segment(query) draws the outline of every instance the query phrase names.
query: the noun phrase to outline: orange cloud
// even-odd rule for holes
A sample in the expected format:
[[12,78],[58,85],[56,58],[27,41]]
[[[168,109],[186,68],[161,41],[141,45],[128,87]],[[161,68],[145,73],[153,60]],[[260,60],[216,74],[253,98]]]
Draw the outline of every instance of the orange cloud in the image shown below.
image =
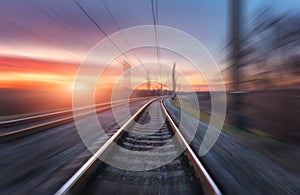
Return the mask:
[[9,56],[0,56],[0,88],[28,89],[47,89],[53,87],[53,88],[64,85],[68,85],[73,81],[78,65],[67,63],[58,62],[41,60],[25,58]]

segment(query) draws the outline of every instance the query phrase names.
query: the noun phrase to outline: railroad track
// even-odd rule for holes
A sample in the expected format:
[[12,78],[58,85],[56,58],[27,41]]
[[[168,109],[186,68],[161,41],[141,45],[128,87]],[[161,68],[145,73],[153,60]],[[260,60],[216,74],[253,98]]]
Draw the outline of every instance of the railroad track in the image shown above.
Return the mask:
[[[72,109],[68,110],[60,111],[49,113],[38,115],[16,119],[5,121],[0,121],[0,143],[6,142],[20,138],[29,135],[33,134],[40,131],[49,129],[71,122],[76,118],[81,118],[86,117],[96,112],[97,113],[110,109],[114,106],[119,106],[128,103],[128,100],[120,100],[120,101],[98,104],[91,106],[84,107],[73,110]],[[134,98],[129,101],[133,102],[141,100],[146,98]],[[75,110],[77,115],[72,115]]]
[[[203,166],[185,140],[171,118],[163,104],[162,100],[155,99],[148,102],[138,111],[112,136],[105,143],[56,193],[57,195],[64,194],[166,194],[222,194]],[[172,144],[167,145],[170,147],[164,152],[154,155],[150,151],[169,143],[174,136],[176,141]],[[179,153],[175,159],[171,160],[168,164],[161,166],[155,166],[160,164],[160,159]],[[124,154],[122,148],[133,151],[139,152],[143,151],[141,156],[129,156]],[[178,146],[186,148],[181,155]],[[128,169],[117,168],[115,167],[129,165]],[[115,163],[114,166],[110,166],[109,160]],[[146,169],[150,166],[156,167],[152,169]],[[115,147],[114,143],[122,147]],[[104,160],[100,162],[99,158]],[[150,111],[153,114],[149,115]]]

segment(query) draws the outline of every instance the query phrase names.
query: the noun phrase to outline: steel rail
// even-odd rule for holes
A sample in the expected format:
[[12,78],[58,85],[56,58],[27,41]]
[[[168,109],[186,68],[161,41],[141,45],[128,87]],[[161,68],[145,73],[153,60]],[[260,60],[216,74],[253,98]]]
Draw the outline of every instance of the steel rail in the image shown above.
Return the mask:
[[185,139],[169,114],[163,102],[163,97],[161,101],[161,106],[164,113],[167,119],[177,138],[178,139],[185,149],[185,153],[194,169],[199,179],[201,180],[204,193],[207,194],[213,194],[218,195],[222,194],[220,190],[217,186],[200,161]]
[[[52,121],[46,122],[39,124],[33,126],[27,127],[9,132],[0,134],[0,143],[8,142],[9,141],[23,137],[33,134],[42,130],[44,130],[59,126],[60,125],[65,124],[74,120],[74,118],[81,118],[86,117],[94,113],[95,113],[94,109],[91,111],[85,112],[74,116],[74,115],[69,116],[59,119],[57,119]],[[102,112],[111,108],[111,106],[107,106],[98,109],[97,108],[96,113],[101,112]],[[121,104],[126,103],[126,100],[122,100],[120,101],[111,103],[107,103],[107,105],[112,104],[119,105],[123,105]],[[139,97],[135,100],[140,99]]]
[[[94,111],[90,111],[88,112],[82,113],[78,115],[73,116],[69,116],[51,121],[28,127],[13,131],[5,133],[0,134],[0,143],[6,142],[33,134],[42,130],[44,130],[59,126],[60,125],[65,124],[74,120],[74,118],[81,118],[89,115],[93,113],[94,113]],[[110,108],[108,105],[107,107],[101,108],[96,111],[99,112],[100,112]]]
[[[100,162],[98,159],[104,155],[109,149],[113,142],[115,142],[122,134],[127,127],[146,109],[155,99],[148,102],[133,115],[113,136],[81,167],[54,195],[71,194],[78,194],[96,171],[99,166]],[[176,137],[181,144],[185,147],[185,154],[188,158],[192,167],[194,168],[196,175],[201,181],[203,190],[205,194],[214,194],[218,195],[222,194],[217,186],[203,166],[182,135],[170,116],[163,103],[163,98],[161,102],[163,112],[166,117],[168,122],[175,133]]]
[[136,101],[141,99],[145,99],[145,97],[140,97],[142,98],[133,98],[129,100],[120,100],[113,102],[107,102],[99,104],[91,105],[92,106],[87,106],[75,109],[71,109],[60,111],[59,111],[48,113],[37,115],[31,116],[15,119],[8,120],[4,121],[0,121],[0,127],[5,127],[22,124],[26,123],[33,122],[40,120],[47,119],[53,117],[59,116],[65,114],[70,114],[75,111],[78,111],[95,107],[105,106],[109,105],[122,103],[128,101]]
[[62,186],[55,194],[57,195],[66,194],[77,194],[75,193],[81,190],[81,189],[88,180],[96,170],[98,165],[97,161],[101,156],[105,154],[105,153],[115,140],[117,140],[122,134],[127,127],[149,106],[153,101],[157,99],[158,98],[156,98],[149,101],[134,114],[112,137],[111,136],[108,140],[87,162]]

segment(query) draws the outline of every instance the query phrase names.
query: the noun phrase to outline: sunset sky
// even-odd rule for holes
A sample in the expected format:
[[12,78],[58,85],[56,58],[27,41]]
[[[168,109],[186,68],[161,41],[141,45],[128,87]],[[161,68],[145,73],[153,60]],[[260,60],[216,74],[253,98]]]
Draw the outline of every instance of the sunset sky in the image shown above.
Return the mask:
[[[11,89],[71,89],[77,69],[91,48],[105,37],[72,0],[55,0],[51,1],[43,0],[2,0],[0,6],[0,88]],[[160,0],[158,4],[158,24],[176,28],[190,34],[203,44],[221,67],[226,66],[223,49],[226,42],[228,21],[228,0],[212,0],[202,1],[194,0],[186,1]],[[153,25],[151,0],[133,0],[129,1],[111,0],[106,0],[107,9],[102,1],[94,0],[84,1],[77,0],[105,32],[108,35],[118,31],[118,27],[122,29],[142,25]],[[204,80],[192,74],[193,70],[185,67],[184,62],[176,55],[162,55],[160,60],[170,66],[176,61],[178,65],[178,69],[189,75],[190,79],[197,90],[203,90]],[[276,7],[298,9],[300,5],[299,0],[293,0],[283,1],[277,0],[272,2]],[[249,17],[251,13],[262,6],[262,0],[253,1],[247,0],[245,6],[245,18]],[[141,49],[136,51],[140,59],[155,58],[155,51],[149,51]],[[113,68],[108,74],[107,81],[112,80],[122,73],[122,68]],[[135,65],[139,63],[132,54],[128,54]],[[167,82],[168,79],[166,75],[161,79]],[[113,62],[113,66],[118,66],[117,62]]]

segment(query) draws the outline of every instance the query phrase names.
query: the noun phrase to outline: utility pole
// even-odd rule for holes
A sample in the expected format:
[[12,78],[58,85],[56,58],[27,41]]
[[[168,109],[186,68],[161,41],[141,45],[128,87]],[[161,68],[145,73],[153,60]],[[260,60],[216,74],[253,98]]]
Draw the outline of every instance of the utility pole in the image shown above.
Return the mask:
[[[126,88],[130,89],[131,87],[131,74],[129,70],[127,73],[127,77],[125,74],[125,78],[124,82],[125,88]],[[131,66],[125,59],[123,62],[123,68],[124,74],[129,68],[130,70]]]
[[176,96],[176,82],[175,71],[176,67],[176,63],[175,61],[173,66],[172,73],[172,99],[174,100]]
[[240,47],[241,39],[241,0],[230,0],[231,2],[231,9],[229,13],[231,14],[231,22],[230,26],[231,32],[230,31],[231,51],[231,57],[230,55],[232,62],[232,77],[233,91],[238,92],[240,89],[239,85],[240,81],[239,67],[240,65],[240,53],[241,45]]
[[150,90],[151,90],[150,86],[151,88],[150,84],[151,86],[150,79],[149,71],[146,67],[146,75],[147,79],[146,77],[147,81],[147,94],[149,95],[151,94]]
[[230,8],[229,12],[230,16],[230,28],[229,26],[230,32],[230,57],[231,65],[232,73],[231,71],[232,81],[232,107],[233,123],[235,127],[242,129],[243,127],[243,123],[241,115],[241,102],[240,83],[240,77],[241,55],[241,8],[242,0],[230,0],[230,4],[232,4],[228,7]]

